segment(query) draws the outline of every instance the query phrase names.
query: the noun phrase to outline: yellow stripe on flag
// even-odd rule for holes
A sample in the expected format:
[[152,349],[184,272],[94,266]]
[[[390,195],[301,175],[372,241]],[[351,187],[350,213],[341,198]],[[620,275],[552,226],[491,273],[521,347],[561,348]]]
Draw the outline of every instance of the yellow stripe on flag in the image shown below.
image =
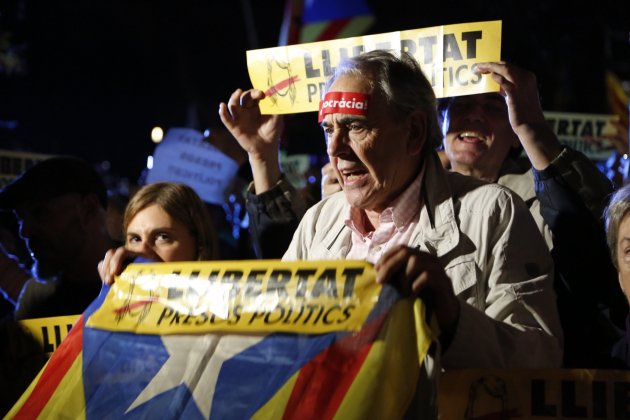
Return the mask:
[[422,317],[418,318],[415,313],[424,314],[423,303],[418,299],[408,298],[395,304],[365,360],[361,369],[349,389],[334,418],[402,418],[415,395],[420,369],[434,336],[426,326]]
[[298,377],[300,373],[299,369],[282,387],[271,399],[252,416],[252,420],[274,419],[278,419],[283,417],[287,405]]
[[80,420],[86,418],[85,401],[82,374],[82,351],[76,358],[74,362],[65,375],[51,397],[48,404],[43,409],[38,418],[41,419],[64,418]]

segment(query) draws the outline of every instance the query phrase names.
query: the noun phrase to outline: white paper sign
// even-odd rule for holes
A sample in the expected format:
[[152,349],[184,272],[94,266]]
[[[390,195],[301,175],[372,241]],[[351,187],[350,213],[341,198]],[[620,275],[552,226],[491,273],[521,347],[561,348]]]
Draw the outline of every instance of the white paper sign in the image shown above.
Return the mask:
[[162,142],[156,146],[153,157],[153,167],[148,171],[147,183],[152,183],[165,181],[182,183],[188,185],[195,190],[203,200],[209,203],[220,204],[225,203],[225,191],[230,185],[238,169],[236,162],[224,154],[217,148],[204,140],[203,134],[193,129],[183,128],[173,128],[168,130]]

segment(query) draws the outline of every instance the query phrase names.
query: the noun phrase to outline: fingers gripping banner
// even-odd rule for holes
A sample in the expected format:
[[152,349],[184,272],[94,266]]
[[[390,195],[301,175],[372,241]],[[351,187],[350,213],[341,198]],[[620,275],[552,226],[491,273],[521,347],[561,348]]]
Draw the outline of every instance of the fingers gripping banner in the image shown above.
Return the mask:
[[124,416],[167,418],[393,418],[402,416],[421,397],[417,387],[424,358],[436,334],[423,321],[424,308],[418,299],[404,298],[392,287],[376,285],[374,267],[362,261],[285,262],[274,261],[241,261],[144,264],[131,264],[111,288],[105,287],[99,297],[82,316],[33,383],[9,413],[8,418],[119,418]]

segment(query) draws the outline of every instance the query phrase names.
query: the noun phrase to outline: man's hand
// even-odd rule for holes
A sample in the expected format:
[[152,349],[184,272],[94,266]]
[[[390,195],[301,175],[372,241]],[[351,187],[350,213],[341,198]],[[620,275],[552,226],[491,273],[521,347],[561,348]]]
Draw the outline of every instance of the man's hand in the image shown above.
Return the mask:
[[437,257],[417,249],[401,245],[398,245],[386,252],[375,266],[377,274],[377,283],[391,283],[397,285],[405,293],[420,297],[435,314],[442,334],[441,340],[446,347],[452,338],[458,322],[460,310],[460,302],[454,293],[451,281],[442,267]]
[[538,170],[544,170],[561,152],[563,148],[544,116],[540,101],[536,76],[532,72],[504,62],[478,63],[475,71],[479,74],[489,74],[495,82],[499,84],[501,94],[505,97],[511,126],[518,137],[533,167]]
[[264,92],[256,89],[245,91],[237,89],[231,96],[227,103],[219,103],[219,115],[224,125],[236,139],[240,145],[248,154],[257,195],[269,189],[277,182],[280,177],[278,154],[279,141],[283,130],[283,121],[280,115],[261,115],[258,104],[265,96]]

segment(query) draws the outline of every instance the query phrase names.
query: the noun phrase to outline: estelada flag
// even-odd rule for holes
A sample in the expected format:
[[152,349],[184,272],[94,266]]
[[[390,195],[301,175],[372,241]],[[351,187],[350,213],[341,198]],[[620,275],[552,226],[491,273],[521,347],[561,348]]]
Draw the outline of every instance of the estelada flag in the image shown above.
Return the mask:
[[284,262],[259,260],[250,261],[131,264],[111,287],[106,287],[79,320],[35,380],[8,414],[7,418],[183,418],[190,419],[301,418],[398,418],[423,405],[420,385],[423,362],[435,337],[435,326],[427,327],[421,300],[402,297],[393,287],[376,285],[373,266],[361,261]]
[[358,36],[365,34],[375,21],[374,16],[365,0],[347,0],[343,1],[331,0],[286,0],[284,14],[280,34],[279,45],[288,45],[321,41]]

